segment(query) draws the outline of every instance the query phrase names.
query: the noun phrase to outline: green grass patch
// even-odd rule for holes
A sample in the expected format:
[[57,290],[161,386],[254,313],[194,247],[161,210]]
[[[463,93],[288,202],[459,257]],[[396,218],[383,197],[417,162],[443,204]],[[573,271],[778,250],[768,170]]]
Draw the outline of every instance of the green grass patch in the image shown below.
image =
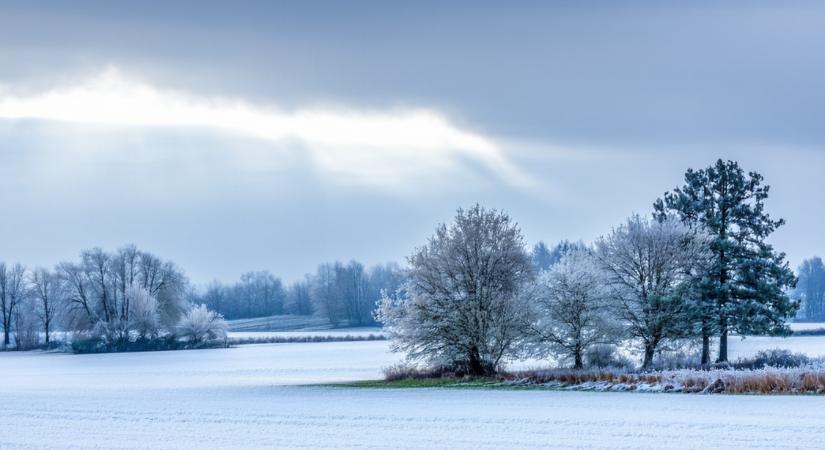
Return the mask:
[[334,384],[326,386],[357,388],[378,388],[393,389],[430,388],[465,389],[486,389],[509,390],[542,389],[546,389],[546,387],[538,386],[516,386],[503,383],[499,380],[494,378],[424,378],[417,379],[412,378],[389,381],[385,380],[368,380]]
[[477,378],[469,379],[447,378],[423,378],[419,379],[405,379],[388,381],[386,380],[368,380],[335,384],[335,386],[346,387],[369,388],[485,388],[500,385],[499,381],[492,378]]

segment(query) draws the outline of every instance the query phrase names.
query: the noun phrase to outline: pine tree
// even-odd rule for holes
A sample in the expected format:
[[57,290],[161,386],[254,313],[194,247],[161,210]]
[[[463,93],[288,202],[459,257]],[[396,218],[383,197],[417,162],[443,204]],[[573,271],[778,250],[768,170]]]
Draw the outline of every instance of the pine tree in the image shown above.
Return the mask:
[[655,215],[660,218],[674,212],[687,224],[700,227],[711,237],[710,248],[713,257],[697,293],[703,313],[699,315],[703,340],[703,365],[709,362],[709,337],[714,334],[720,337],[718,361],[727,361],[727,338],[729,333],[787,335],[790,331],[783,321],[795,313],[799,304],[789,299],[785,289],[795,285],[795,278],[786,261],[784,253],[777,252],[764,240],[786,222],[782,219],[773,220],[763,207],[769,193],[769,186],[762,185],[763,177],[756,172],[745,173],[736,162],[719,160],[714,165],[702,170],[688,169],[685,175],[685,185],[667,193],[654,203]]

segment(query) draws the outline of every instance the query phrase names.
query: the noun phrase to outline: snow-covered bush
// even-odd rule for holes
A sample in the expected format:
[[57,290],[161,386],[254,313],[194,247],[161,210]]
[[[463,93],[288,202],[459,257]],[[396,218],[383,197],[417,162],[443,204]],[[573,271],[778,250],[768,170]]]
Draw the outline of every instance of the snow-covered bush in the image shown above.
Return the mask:
[[91,337],[100,340],[108,346],[113,347],[120,346],[129,340],[129,327],[128,322],[119,318],[115,318],[109,321],[105,321],[101,320],[95,323],[94,327],[91,332]]
[[200,305],[194,305],[184,314],[177,327],[177,331],[179,336],[188,340],[190,343],[197,344],[212,340],[225,339],[227,335],[228,327],[227,323],[220,314],[207,309],[206,305],[202,304]]

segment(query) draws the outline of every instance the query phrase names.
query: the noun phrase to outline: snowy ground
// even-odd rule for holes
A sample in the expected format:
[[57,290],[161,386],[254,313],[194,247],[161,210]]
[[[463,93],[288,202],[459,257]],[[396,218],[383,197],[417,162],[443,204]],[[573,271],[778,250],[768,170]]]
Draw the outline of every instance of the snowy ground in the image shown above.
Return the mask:
[[710,396],[666,394],[406,389],[396,390],[295,386],[299,384],[378,378],[381,368],[398,360],[398,356],[387,353],[387,341],[250,345],[229,349],[94,355],[74,355],[34,352],[0,354],[0,406],[3,412],[0,434],[0,448],[465,448],[542,447],[589,448],[820,448],[825,438],[825,397]]

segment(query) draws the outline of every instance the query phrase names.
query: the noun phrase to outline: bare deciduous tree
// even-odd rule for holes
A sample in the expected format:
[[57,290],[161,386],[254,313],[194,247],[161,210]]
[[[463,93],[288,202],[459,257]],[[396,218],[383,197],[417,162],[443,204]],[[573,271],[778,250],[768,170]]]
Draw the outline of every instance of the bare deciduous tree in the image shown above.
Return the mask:
[[287,309],[289,313],[299,315],[311,315],[313,311],[310,292],[311,292],[311,280],[307,275],[307,279],[293,283],[289,288],[287,292]]
[[10,268],[4,263],[0,263],[0,313],[2,321],[3,333],[3,346],[7,348],[10,344],[10,337],[13,324],[20,304],[24,299],[27,292],[25,280],[26,276],[26,269],[20,264],[16,264]]
[[45,343],[47,346],[50,342],[50,336],[56,316],[63,306],[63,299],[64,291],[60,279],[55,272],[50,271],[45,268],[38,268],[33,271],[31,275],[31,284],[33,296],[35,303],[34,311],[42,327],[45,337]]

